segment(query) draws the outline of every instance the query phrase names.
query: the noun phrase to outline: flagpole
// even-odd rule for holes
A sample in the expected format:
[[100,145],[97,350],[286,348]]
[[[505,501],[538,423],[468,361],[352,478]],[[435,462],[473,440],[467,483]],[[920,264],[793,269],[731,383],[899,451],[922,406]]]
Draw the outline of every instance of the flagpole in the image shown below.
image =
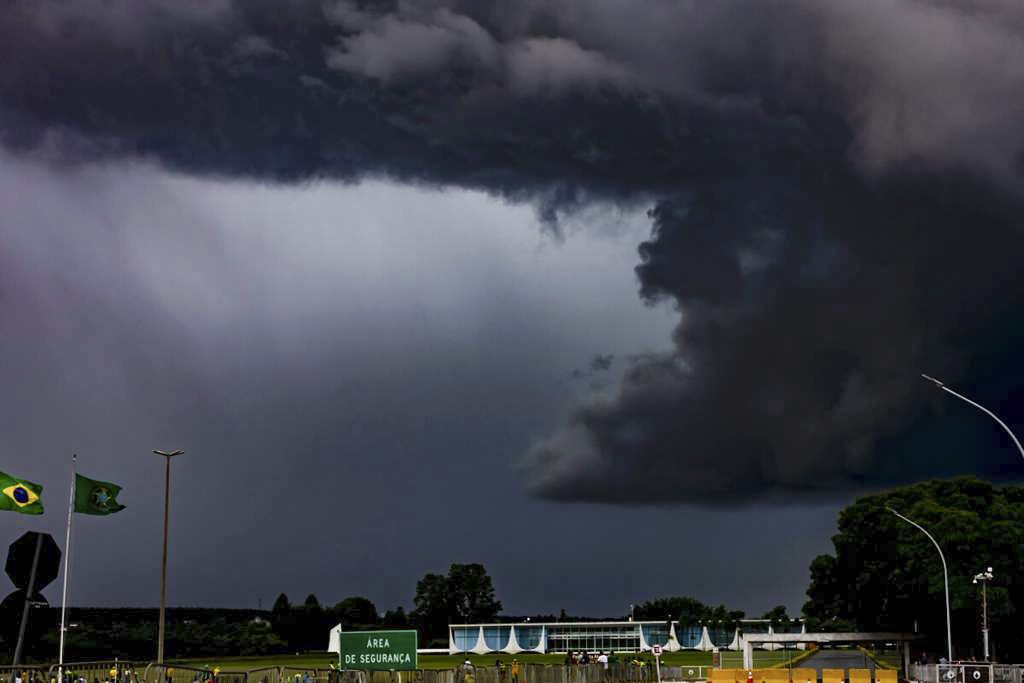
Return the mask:
[[64,559],[63,591],[62,598],[59,654],[58,677],[58,683],[63,683],[64,648],[65,644],[68,577],[70,560],[71,540],[71,531],[75,497],[77,454],[73,454],[72,465],[72,472],[70,488]]

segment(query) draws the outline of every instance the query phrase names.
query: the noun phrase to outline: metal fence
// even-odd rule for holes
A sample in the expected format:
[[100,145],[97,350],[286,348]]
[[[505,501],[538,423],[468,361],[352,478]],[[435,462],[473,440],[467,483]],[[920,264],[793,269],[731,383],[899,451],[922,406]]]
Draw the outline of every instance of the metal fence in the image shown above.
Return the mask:
[[0,681],[7,683],[13,683],[16,679],[20,679],[24,683],[46,683],[45,674],[41,667],[31,666],[2,666],[0,669]]
[[911,664],[907,677],[911,681],[917,681],[921,683],[1024,683],[1024,665],[1016,664],[995,664],[972,662],[955,662],[951,664]]
[[135,683],[176,683],[204,683],[215,679],[216,675],[211,669],[168,664],[155,664],[151,663],[145,667],[142,678],[132,682]]
[[77,683],[138,683],[140,679],[139,663],[129,661],[110,660],[94,662],[72,662],[61,665],[55,664],[49,667],[45,677],[46,682]]

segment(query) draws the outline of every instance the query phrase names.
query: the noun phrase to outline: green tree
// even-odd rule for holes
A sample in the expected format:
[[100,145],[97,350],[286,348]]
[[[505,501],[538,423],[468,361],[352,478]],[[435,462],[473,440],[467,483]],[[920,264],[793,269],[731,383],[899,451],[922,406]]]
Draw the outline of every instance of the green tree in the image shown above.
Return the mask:
[[334,611],[337,618],[346,629],[356,626],[362,626],[375,625],[378,621],[378,614],[375,604],[367,598],[359,596],[353,596],[344,599],[335,606]]
[[315,611],[321,609],[320,603],[314,594],[310,594],[306,599],[304,603],[304,608],[308,611]]
[[446,632],[450,617],[454,611],[450,602],[448,590],[448,581],[446,575],[427,573],[417,583],[414,604],[413,619],[426,640],[439,638]]
[[394,628],[407,628],[409,625],[409,618],[402,606],[398,606],[393,610],[387,610],[381,620],[384,626]]
[[859,499],[839,513],[838,532],[833,538],[834,554],[816,557],[810,567],[811,580],[804,612],[815,629],[829,628],[829,624],[854,624],[858,629],[910,631],[916,626],[928,636],[932,651],[944,651],[945,615],[942,565],[934,547],[921,532],[885,509],[890,506],[928,529],[942,548],[949,566],[950,595],[953,611],[955,656],[964,657],[981,653],[978,630],[980,594],[971,577],[991,565],[997,578],[989,590],[989,614],[996,653],[1004,660],[1024,654],[1014,635],[1024,628],[1024,500],[1024,487],[997,487],[974,478],[964,477],[943,481],[928,481]]
[[723,604],[716,607],[709,606],[694,598],[686,596],[671,596],[653,599],[637,605],[634,609],[634,617],[639,620],[656,620],[677,621],[685,625],[694,625],[700,623],[720,622],[724,625],[734,626],[744,615],[743,611],[729,610]]
[[282,593],[276,599],[272,608],[272,615],[276,616],[288,614],[291,610],[291,605],[286,594]]
[[773,627],[786,626],[790,624],[790,619],[787,612],[787,608],[782,605],[778,605],[764,614],[761,618],[770,621]]
[[446,634],[448,623],[469,623],[494,620],[503,608],[497,599],[491,578],[481,564],[452,564],[447,575],[428,573],[417,583],[413,619],[427,640],[441,639]]
[[473,564],[451,564],[447,579],[447,583],[450,605],[454,612],[453,616],[464,623],[471,623],[494,620],[502,609],[501,603],[497,601],[492,581],[483,565],[475,563]]

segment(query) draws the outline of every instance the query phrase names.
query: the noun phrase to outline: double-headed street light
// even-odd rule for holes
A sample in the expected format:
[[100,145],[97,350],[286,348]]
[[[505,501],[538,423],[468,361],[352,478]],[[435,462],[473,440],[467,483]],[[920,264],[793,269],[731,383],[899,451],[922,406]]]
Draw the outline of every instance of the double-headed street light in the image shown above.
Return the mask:
[[171,451],[154,450],[152,453],[165,457],[166,466],[165,483],[165,499],[163,525],[163,546],[161,576],[160,598],[157,663],[162,665],[164,661],[165,639],[166,606],[166,583],[168,548],[169,489],[170,475],[170,464],[172,457],[184,454],[182,449]]
[[987,603],[986,584],[994,578],[992,567],[988,567],[985,571],[974,576],[973,581],[974,585],[980,583],[982,587],[983,607],[983,619],[982,623],[983,643],[984,660],[988,662],[990,657],[989,648],[989,632],[987,618]]
[[953,651],[951,629],[951,620],[947,564],[943,554],[941,548],[933,536],[924,528],[912,520],[906,517],[890,507],[886,507],[887,510],[924,533],[933,544],[938,552],[942,563],[944,579],[946,612],[947,634],[948,662],[953,663]]

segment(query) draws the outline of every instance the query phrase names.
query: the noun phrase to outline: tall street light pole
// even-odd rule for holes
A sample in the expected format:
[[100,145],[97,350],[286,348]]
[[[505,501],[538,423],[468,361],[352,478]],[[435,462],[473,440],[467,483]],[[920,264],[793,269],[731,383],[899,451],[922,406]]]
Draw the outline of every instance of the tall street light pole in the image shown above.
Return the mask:
[[1023,459],[1024,457],[1024,447],[1008,425],[991,411],[978,403],[951,389],[941,381],[925,374],[921,374],[923,378],[935,384],[938,388],[963,401],[973,406],[986,414],[996,421],[1011,438],[1016,446]]
[[918,524],[890,507],[886,507],[887,510],[924,533],[934,545],[938,552],[943,566],[945,596],[946,614],[947,632],[948,662],[953,663],[953,651],[951,629],[951,620],[947,564],[940,546],[934,538],[928,531]]
[[988,582],[994,578],[992,567],[988,567],[986,571],[978,574],[974,576],[973,583],[976,584],[981,583],[982,587],[983,607],[983,616],[982,625],[984,661],[989,661],[990,657],[989,648],[989,633],[987,617],[987,601],[986,586]]
[[164,664],[165,640],[166,605],[166,583],[168,548],[169,491],[170,481],[170,465],[172,457],[184,454],[183,450],[178,449],[173,451],[154,450],[153,453],[165,457],[166,468],[165,475],[165,499],[163,523],[163,544],[161,576],[157,664]]

